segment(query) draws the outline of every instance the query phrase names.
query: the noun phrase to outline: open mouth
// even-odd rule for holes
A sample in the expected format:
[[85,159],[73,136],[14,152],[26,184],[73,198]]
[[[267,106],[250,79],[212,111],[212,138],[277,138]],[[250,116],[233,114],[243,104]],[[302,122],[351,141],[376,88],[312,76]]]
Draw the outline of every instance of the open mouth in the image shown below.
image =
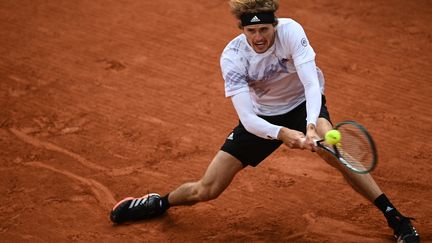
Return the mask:
[[254,43],[255,48],[259,50],[261,50],[265,48],[266,48],[266,42],[256,42],[258,43]]

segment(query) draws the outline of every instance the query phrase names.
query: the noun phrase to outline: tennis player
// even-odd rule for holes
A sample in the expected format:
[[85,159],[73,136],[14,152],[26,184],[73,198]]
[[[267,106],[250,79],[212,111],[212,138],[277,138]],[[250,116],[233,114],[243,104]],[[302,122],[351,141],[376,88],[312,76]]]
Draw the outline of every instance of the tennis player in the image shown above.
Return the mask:
[[278,0],[230,0],[231,11],[239,21],[242,33],[233,39],[222,52],[220,61],[222,73],[225,83],[225,95],[231,99],[240,121],[230,134],[209,165],[201,180],[184,184],[162,197],[158,194],[152,193],[139,198],[128,197],[117,203],[111,213],[111,220],[115,223],[144,219],[159,216],[172,206],[189,205],[215,199],[225,190],[237,173],[247,166],[255,167],[280,146],[284,144],[293,149],[305,149],[317,152],[325,160],[339,169],[352,187],[381,210],[399,242],[419,242],[420,237],[409,218],[402,215],[383,193],[370,175],[352,173],[314,145],[313,140],[322,138],[332,126],[324,94],[324,76],[315,63],[315,54],[301,25],[292,19],[274,17],[279,5]]

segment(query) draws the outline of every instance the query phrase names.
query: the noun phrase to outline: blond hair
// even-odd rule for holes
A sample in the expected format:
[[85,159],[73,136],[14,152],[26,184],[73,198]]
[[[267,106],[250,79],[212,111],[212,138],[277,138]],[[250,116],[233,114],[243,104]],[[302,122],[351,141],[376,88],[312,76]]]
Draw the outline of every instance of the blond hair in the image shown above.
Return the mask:
[[[273,12],[273,13],[277,11],[279,7],[279,0],[230,0],[229,3],[231,9],[231,13],[240,21],[240,17],[244,14],[254,13],[267,12]],[[242,28],[241,22],[240,22],[238,27]]]

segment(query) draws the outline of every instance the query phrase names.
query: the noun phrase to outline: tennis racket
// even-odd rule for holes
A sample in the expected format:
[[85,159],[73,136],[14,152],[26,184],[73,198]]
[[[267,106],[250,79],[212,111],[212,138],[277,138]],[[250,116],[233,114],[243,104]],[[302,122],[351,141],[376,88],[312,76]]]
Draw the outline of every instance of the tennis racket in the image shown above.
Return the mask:
[[353,121],[344,121],[337,124],[334,129],[340,132],[341,137],[339,142],[334,145],[329,144],[325,142],[325,139],[315,141],[316,145],[332,155],[343,165],[352,171],[357,173],[364,174],[371,172],[376,167],[377,161],[377,152],[374,141],[368,131],[361,125]]

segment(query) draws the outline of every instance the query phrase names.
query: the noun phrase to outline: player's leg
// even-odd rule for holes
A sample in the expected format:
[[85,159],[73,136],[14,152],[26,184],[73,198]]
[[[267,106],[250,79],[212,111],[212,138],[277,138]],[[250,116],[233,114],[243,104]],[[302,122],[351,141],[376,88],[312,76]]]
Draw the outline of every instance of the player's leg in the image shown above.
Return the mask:
[[[419,242],[420,238],[416,230],[412,225],[410,221],[411,218],[403,216],[393,205],[376,183],[370,174],[360,174],[352,172],[344,166],[343,166],[332,156],[322,150],[317,150],[318,154],[327,162],[334,167],[339,169],[345,178],[352,187],[371,202],[375,204],[382,212],[386,218],[389,226],[394,230],[394,235],[398,238],[398,242],[407,243],[411,242],[414,243]],[[317,129],[319,136],[324,137],[326,132],[332,129],[331,123],[326,118],[319,118],[317,124]]]
[[208,167],[203,177],[199,181],[195,182],[185,183],[170,193],[168,199],[170,206],[185,205],[191,205],[200,202],[216,199],[227,187],[231,182],[235,175],[243,168],[243,164],[236,158],[224,151],[219,151],[214,158]]
[[201,201],[206,201],[214,199],[220,195],[231,182],[234,177],[240,170],[246,166],[256,166],[281,145],[282,141],[264,139],[256,136],[248,132],[240,122],[239,125],[233,129],[232,133],[226,138],[225,142],[210,164],[207,170],[201,179],[195,182],[185,183],[170,193],[162,197],[158,194],[154,193],[146,195],[140,198],[125,198],[116,205],[111,212],[111,220],[116,223],[133,220],[142,219],[153,217],[163,214],[169,207],[180,205],[191,205]]
[[172,192],[163,197],[155,193],[148,194],[140,198],[135,198],[129,197],[122,200],[115,205],[111,213],[111,220],[116,223],[121,223],[127,221],[145,219],[158,216],[164,213],[170,206],[185,205],[191,205],[201,201],[206,201],[214,199],[222,193],[230,183],[236,174],[243,168],[243,164],[233,156],[223,151],[219,151],[214,158],[201,180],[183,184]]

